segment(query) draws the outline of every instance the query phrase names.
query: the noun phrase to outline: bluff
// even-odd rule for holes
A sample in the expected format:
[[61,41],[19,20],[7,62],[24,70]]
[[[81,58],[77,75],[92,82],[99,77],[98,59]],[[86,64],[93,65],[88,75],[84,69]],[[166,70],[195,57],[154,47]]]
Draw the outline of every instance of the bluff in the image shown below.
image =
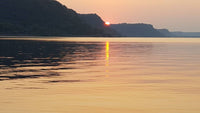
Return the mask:
[[124,23],[120,24],[113,24],[112,23],[111,28],[115,30],[123,36],[128,37],[164,37],[165,35],[160,32],[153,27],[152,25],[148,24],[131,24]]
[[200,32],[171,32],[171,34],[175,37],[200,37]]
[[70,9],[56,1],[57,0],[0,0],[0,35],[31,35],[38,36],[36,35],[43,36],[109,36],[108,34],[103,31],[105,30],[95,28],[83,21],[80,17],[74,10]]
[[104,28],[105,27],[104,24],[105,23],[101,18],[101,17],[96,14],[79,14],[79,17],[86,23],[92,26],[92,27],[99,28]]
[[164,36],[169,37],[173,37],[174,35],[167,29],[157,29],[157,31],[158,31],[164,35]]
[[106,26],[105,23],[101,18],[101,17],[96,14],[79,14],[79,16],[85,23],[89,25],[93,28],[100,30],[101,30],[109,36],[117,36],[117,37],[121,36],[121,35],[109,26]]

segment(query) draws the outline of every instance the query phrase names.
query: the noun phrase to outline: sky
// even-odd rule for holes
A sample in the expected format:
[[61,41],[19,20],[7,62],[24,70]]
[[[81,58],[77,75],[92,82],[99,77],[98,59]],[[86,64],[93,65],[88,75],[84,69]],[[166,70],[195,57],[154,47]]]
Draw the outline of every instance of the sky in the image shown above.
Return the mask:
[[104,21],[108,21],[112,24],[121,23],[145,23],[154,25],[154,27],[159,29],[166,28],[170,30],[171,31],[175,31],[196,32],[200,32],[200,0],[57,0],[60,2],[67,6],[67,7],[75,10],[76,12],[85,14],[90,13],[95,13],[99,15]]

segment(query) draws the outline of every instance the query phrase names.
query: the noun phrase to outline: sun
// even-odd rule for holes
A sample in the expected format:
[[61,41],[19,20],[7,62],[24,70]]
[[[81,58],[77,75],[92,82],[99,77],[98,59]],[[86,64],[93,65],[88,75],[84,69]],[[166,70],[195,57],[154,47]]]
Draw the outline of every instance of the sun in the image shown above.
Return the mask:
[[110,26],[110,22],[105,22],[106,27],[107,26]]

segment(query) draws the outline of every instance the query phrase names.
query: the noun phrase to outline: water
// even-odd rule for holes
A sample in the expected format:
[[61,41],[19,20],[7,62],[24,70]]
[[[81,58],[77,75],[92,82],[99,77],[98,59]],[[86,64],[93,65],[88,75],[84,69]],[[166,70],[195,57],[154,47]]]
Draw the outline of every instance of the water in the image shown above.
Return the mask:
[[138,39],[134,38],[50,38],[32,38],[28,39],[20,38],[12,39],[0,39],[0,113],[200,113],[200,95],[200,39],[188,38],[167,38],[163,39],[159,38],[142,38]]

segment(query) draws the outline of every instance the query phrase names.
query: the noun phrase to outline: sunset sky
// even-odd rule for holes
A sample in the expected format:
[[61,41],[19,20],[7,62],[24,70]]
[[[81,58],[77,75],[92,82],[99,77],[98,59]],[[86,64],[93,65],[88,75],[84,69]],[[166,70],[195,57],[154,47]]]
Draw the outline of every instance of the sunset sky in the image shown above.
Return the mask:
[[73,9],[79,13],[96,13],[100,16],[101,16],[104,21],[108,21],[111,23],[147,23],[152,24],[157,28],[167,28],[171,31],[184,31],[195,32],[200,31],[200,0],[57,0],[64,4],[69,8]]

